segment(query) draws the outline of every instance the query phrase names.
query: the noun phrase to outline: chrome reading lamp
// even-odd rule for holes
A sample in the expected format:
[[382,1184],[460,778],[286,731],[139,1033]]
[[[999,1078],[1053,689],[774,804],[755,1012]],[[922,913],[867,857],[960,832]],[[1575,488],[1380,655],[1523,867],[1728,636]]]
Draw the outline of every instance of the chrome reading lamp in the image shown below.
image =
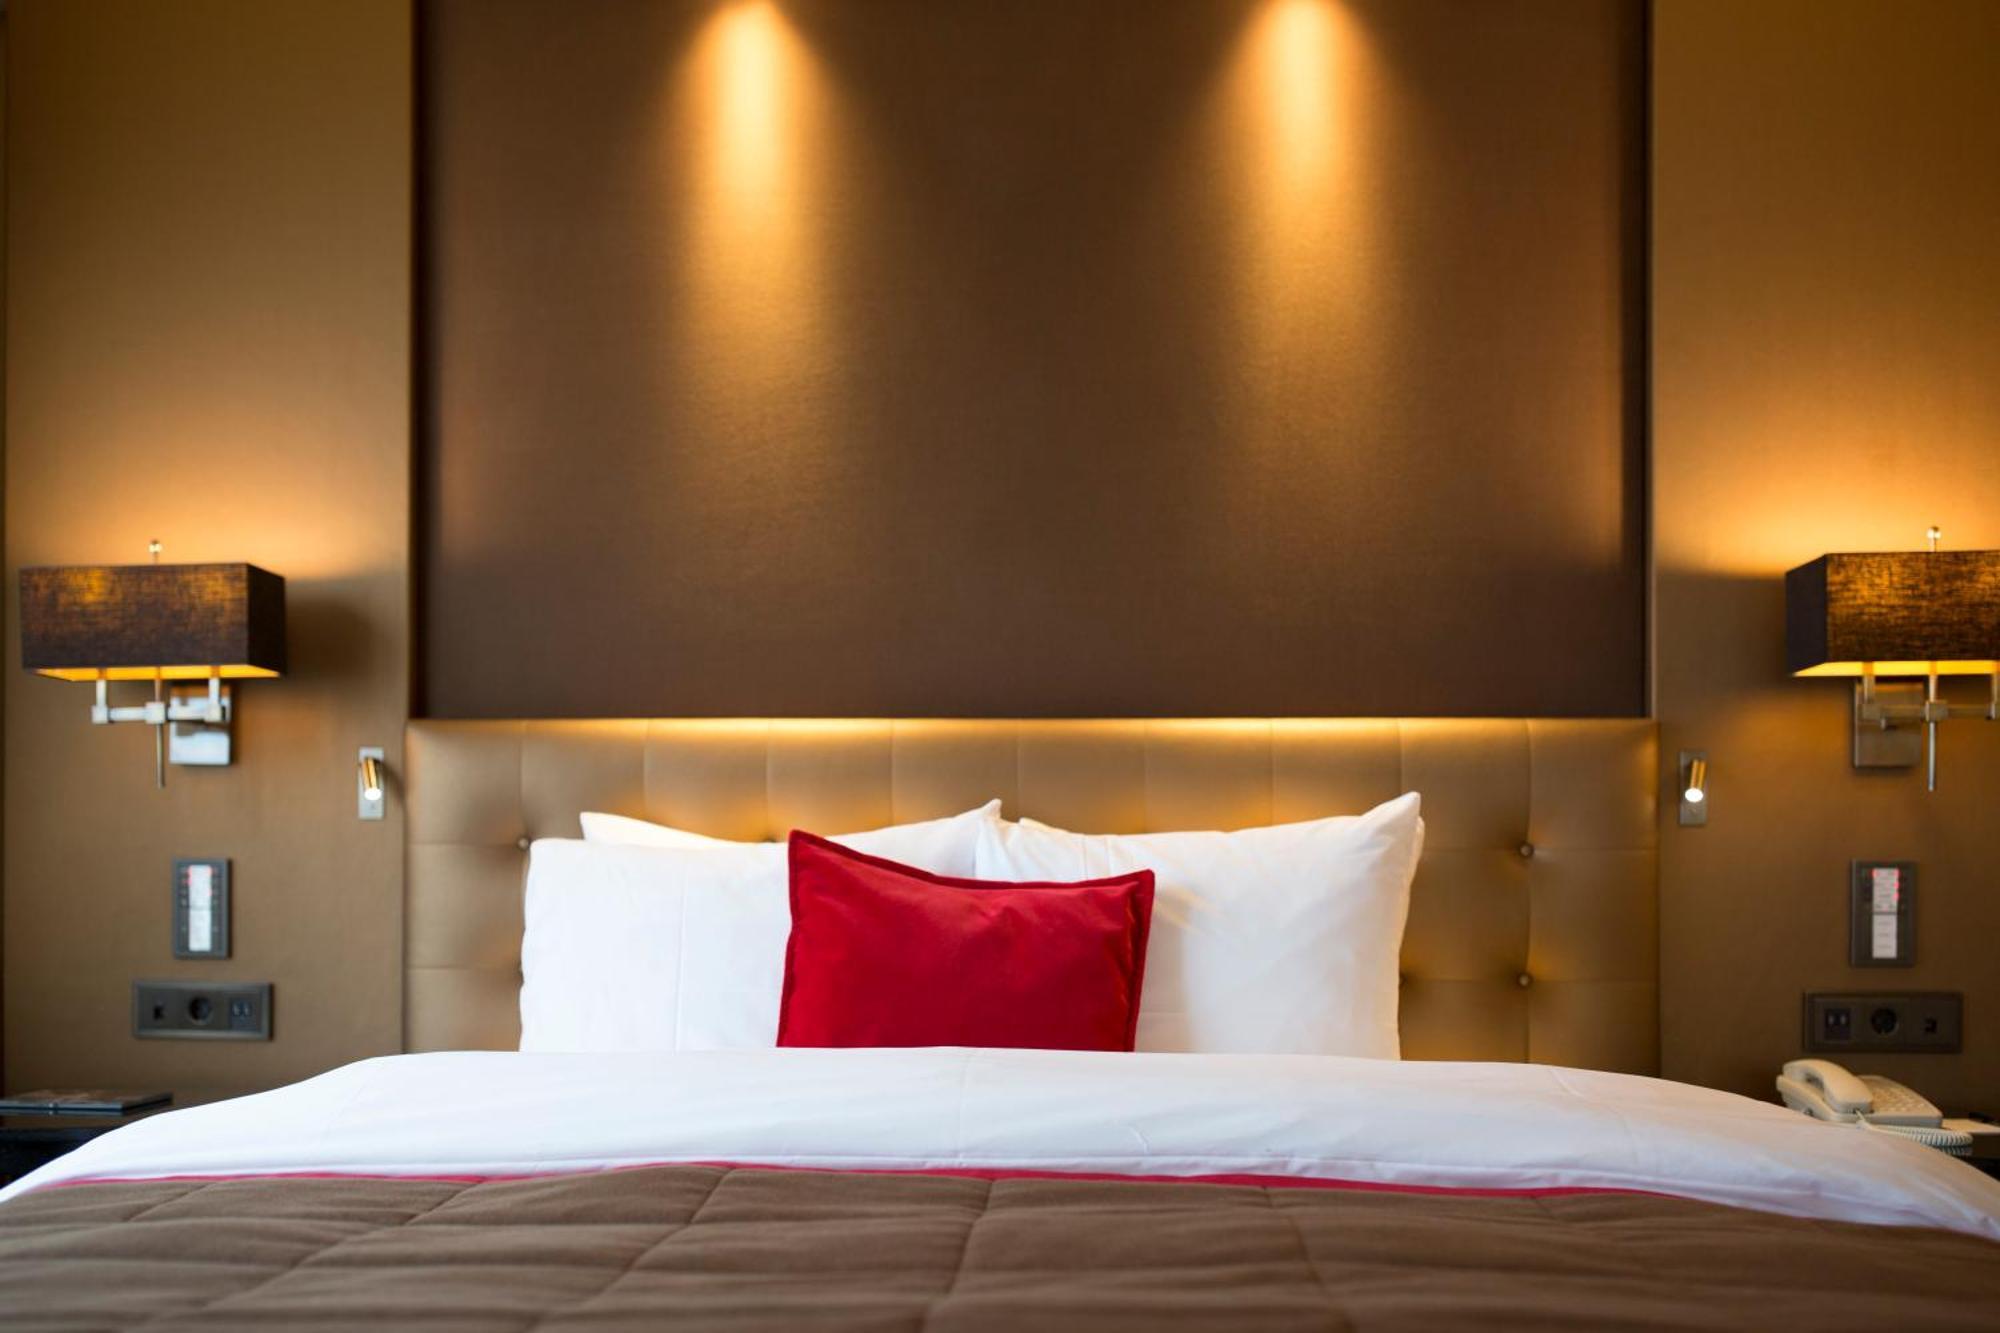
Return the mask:
[[[1796,677],[1859,677],[1854,689],[1853,763],[1856,768],[1909,767],[1924,758],[1929,791],[1937,789],[1937,724],[1956,719],[2000,720],[2000,551],[1939,551],[1940,529],[1931,527],[1927,551],[1825,555],[1786,573],[1787,666]],[[1987,698],[1983,704],[1951,703],[1940,695],[1940,677],[1978,674],[1990,678]],[[1881,677],[1922,677],[1885,684]]]
[[[151,543],[151,565],[25,568],[19,577],[22,667],[52,678],[96,683],[90,721],[100,725],[137,721],[154,726],[156,784],[163,787],[166,763],[213,765],[230,763],[231,680],[278,677],[286,670],[284,578],[250,564],[158,564],[159,543]],[[153,699],[134,706],[113,706],[108,698],[110,682],[151,682]]]

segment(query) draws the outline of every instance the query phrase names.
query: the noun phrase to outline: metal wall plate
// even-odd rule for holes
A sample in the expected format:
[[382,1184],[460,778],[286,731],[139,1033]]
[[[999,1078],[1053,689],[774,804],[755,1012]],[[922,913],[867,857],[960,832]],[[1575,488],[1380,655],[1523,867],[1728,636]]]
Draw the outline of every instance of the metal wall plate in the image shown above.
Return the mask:
[[[1907,724],[1885,727],[1880,722],[1864,720],[1862,716],[1863,685],[1854,685],[1852,766],[1858,769],[1893,769],[1914,767],[1923,761],[1924,735],[1922,726]],[[1926,685],[1910,682],[1878,682],[1874,688],[1878,704],[1901,709],[1921,708],[1926,692]]]
[[269,983],[213,983],[174,981],[136,981],[132,983],[132,1016],[134,1036],[142,1038],[183,1039],[271,1040],[273,986]]
[[1803,1045],[1807,1051],[1862,1053],[1951,1053],[1961,1051],[1963,998],[1960,992],[1852,992],[1844,993],[1807,993],[1803,998]]
[[[175,721],[166,723],[168,734],[168,761],[173,764],[195,766],[224,766],[231,763],[231,720],[233,716],[230,686],[219,687],[223,721],[218,724],[195,721]],[[168,687],[169,701],[176,703],[207,703],[208,689],[206,683],[199,685],[174,684]]]

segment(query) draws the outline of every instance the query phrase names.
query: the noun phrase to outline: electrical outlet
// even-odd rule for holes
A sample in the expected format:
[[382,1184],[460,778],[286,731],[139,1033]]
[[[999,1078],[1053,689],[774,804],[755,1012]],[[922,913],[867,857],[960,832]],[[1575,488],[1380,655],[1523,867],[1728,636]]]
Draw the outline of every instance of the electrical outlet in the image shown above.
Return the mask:
[[271,1040],[272,988],[271,983],[212,983],[168,981],[136,981],[132,984],[133,1036],[144,1038],[259,1040]]
[[1852,993],[1809,993],[1804,996],[1804,1048],[1811,1052],[1948,1053],[1962,1049],[1962,994],[1957,992],[1887,993],[1856,992]]

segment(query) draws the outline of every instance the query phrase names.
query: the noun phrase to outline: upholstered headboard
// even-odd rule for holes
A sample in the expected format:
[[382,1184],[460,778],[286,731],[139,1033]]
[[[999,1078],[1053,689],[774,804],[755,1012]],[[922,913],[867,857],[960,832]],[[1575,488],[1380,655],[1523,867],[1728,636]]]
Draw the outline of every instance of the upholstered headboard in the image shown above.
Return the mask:
[[1007,812],[1082,830],[1108,832],[1237,827],[1362,811],[1407,789],[1422,792],[1428,832],[1403,951],[1402,1035],[1406,1057],[1539,1061],[1651,1074],[1657,1070],[1656,727],[1644,720],[735,720],[413,721],[405,750],[407,817],[405,1046],[412,1051],[516,1045],[523,871],[531,838],[579,835],[578,812],[590,808],[652,819],[720,837],[780,839],[793,827],[843,831],[936,817],[1000,796]]

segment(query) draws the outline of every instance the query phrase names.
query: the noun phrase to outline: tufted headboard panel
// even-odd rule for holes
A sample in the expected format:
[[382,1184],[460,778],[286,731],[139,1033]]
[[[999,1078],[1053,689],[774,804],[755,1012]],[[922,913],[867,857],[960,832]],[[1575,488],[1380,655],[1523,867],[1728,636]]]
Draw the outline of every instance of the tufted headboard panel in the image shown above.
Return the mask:
[[1428,833],[1403,951],[1402,1043],[1407,1058],[1525,1060],[1643,1073],[1657,1071],[1656,726],[1645,720],[1114,720],[1110,721],[690,719],[582,721],[420,721],[409,724],[405,753],[407,818],[405,1046],[411,1050],[512,1047],[517,1041],[522,879],[531,838],[579,835],[578,812],[592,809],[637,816],[735,840],[782,839],[792,827],[844,831],[943,816],[1001,796],[1007,813],[1095,833],[1239,827],[1363,811],[1410,788],[1422,792]]

